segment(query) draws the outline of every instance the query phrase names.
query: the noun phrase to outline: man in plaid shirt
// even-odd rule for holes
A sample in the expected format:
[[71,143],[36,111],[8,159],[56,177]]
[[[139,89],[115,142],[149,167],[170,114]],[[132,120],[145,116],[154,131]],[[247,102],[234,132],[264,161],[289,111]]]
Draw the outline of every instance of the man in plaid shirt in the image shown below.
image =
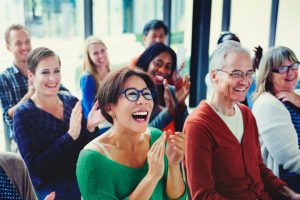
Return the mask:
[[28,82],[27,73],[27,68],[26,59],[27,55],[31,50],[31,45],[30,34],[27,28],[23,26],[18,24],[14,24],[9,27],[5,33],[6,48],[12,53],[14,60],[12,65],[3,72],[0,76],[0,97],[3,114],[4,125],[5,131],[5,139],[6,151],[15,151],[17,150],[16,146],[12,145],[13,141],[12,120],[14,112],[19,105],[23,102],[30,98],[34,92],[34,88],[33,88],[31,83]]

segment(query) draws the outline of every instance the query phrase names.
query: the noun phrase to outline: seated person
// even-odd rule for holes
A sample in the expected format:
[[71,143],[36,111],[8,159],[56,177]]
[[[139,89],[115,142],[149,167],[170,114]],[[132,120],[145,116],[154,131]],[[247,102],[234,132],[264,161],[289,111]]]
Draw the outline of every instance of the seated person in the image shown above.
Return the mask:
[[[5,200],[9,200],[13,199],[18,200],[37,200],[31,181],[27,168],[24,162],[21,157],[16,154],[7,152],[0,152],[0,199]],[[53,200],[55,196],[55,192],[50,193],[44,200]]]
[[[217,42],[218,45],[224,42],[229,41],[235,41],[240,43],[240,40],[237,35],[231,32],[227,31],[226,32],[222,32]],[[247,92],[245,100],[242,101],[244,102],[240,102],[246,105],[251,109],[253,105],[252,97],[256,87],[255,80],[253,80],[251,85]],[[262,56],[263,49],[259,46],[258,46],[254,48],[254,56],[252,59],[253,71],[257,70],[258,68],[259,63]],[[209,73],[208,72],[205,78],[205,82],[207,87],[207,98],[209,98],[212,93],[212,87]]]
[[150,126],[165,130],[170,129],[174,131],[181,131],[185,120],[188,114],[187,107],[185,103],[186,98],[189,94],[190,85],[189,76],[185,77],[181,85],[177,85],[177,88],[168,84],[166,80],[167,78],[171,77],[176,67],[176,54],[170,47],[165,45],[162,43],[155,43],[147,48],[140,57],[137,62],[137,66],[147,72],[154,82],[157,89],[157,93],[158,103],[153,109],[150,120]]
[[[85,44],[84,52],[83,56],[84,62],[82,73],[83,72],[80,78],[80,87],[82,95],[82,105],[83,113],[86,120],[88,115],[94,104],[96,95],[99,87],[100,83],[109,72],[110,70],[109,64],[109,60],[106,46],[103,41],[98,38],[94,36],[91,36],[86,39]],[[109,129],[109,127],[112,125],[105,120],[99,125],[100,133],[102,133]]]
[[259,70],[257,76],[257,89],[256,89],[254,105],[252,111],[256,119],[258,128],[261,147],[262,156],[265,163],[273,172],[283,180],[294,190],[300,194],[300,151],[299,147],[300,143],[300,114],[299,110],[300,106],[300,96],[294,92],[298,77],[298,70],[300,65],[299,61],[293,51],[286,47],[280,46],[269,49],[263,56],[259,66]]
[[237,42],[233,41],[228,41],[219,45],[212,55],[210,61],[210,77],[212,81],[213,93],[210,99],[201,101],[199,105],[190,115],[186,120],[184,127],[184,132],[186,136],[186,149],[185,156],[188,183],[192,199],[214,199],[221,200],[225,199],[248,200],[254,200],[258,199],[267,200],[274,198],[300,199],[300,195],[291,190],[285,183],[273,174],[271,170],[267,168],[263,162],[258,137],[258,132],[255,119],[248,107],[238,102],[243,101],[254,77],[254,71],[252,65],[250,53]]
[[28,77],[36,91],[30,98],[17,108],[14,115],[14,128],[15,138],[21,154],[27,166],[37,195],[39,199],[44,199],[46,195],[55,190],[57,199],[71,200],[80,200],[81,198],[76,178],[75,171],[77,159],[80,151],[87,143],[97,136],[95,128],[99,122],[100,111],[97,110],[97,102],[89,114],[88,124],[82,117],[82,111],[80,103],[77,98],[70,95],[60,94],[59,90],[61,79],[61,65],[59,57],[53,51],[44,47],[33,49],[27,56]]
[[[143,29],[143,43],[145,47],[146,48],[147,48],[154,43],[158,42],[167,44],[166,43],[167,36],[169,32],[169,30],[167,26],[166,26],[162,20],[160,20],[154,19],[146,23]],[[136,56],[130,61],[130,66],[136,66],[137,60],[139,59],[140,55],[140,54]]]
[[106,77],[99,90],[98,99],[103,116],[112,124],[112,127],[105,133],[95,139],[86,146],[81,152],[77,164],[77,169],[76,173],[81,193],[84,200],[96,200],[103,199],[107,200],[124,199],[136,200],[145,199],[159,200],[168,199],[174,199],[185,200],[187,195],[187,189],[183,180],[180,169],[180,163],[184,156],[184,138],[182,132],[176,132],[167,138],[166,134],[155,128],[148,128],[148,123],[150,118],[150,114],[157,99],[154,83],[146,73],[139,69],[132,69],[125,67],[112,72]]

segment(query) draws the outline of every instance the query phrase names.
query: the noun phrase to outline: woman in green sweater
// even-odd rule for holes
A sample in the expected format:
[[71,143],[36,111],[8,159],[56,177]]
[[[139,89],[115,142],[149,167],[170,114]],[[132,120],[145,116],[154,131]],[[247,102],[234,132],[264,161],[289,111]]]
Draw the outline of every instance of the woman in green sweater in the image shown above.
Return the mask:
[[184,137],[182,133],[178,132],[169,135],[153,128],[147,128],[151,112],[153,107],[156,102],[156,96],[155,87],[150,77],[142,71],[137,69],[132,70],[126,67],[117,70],[108,75],[104,80],[99,89],[98,98],[102,114],[112,125],[111,129],[92,141],[81,151],[77,165],[77,177],[81,193],[84,200],[113,199],[128,199],[132,200],[153,199],[157,200],[166,199],[185,199],[187,195],[187,190],[180,171],[180,163],[184,156]]

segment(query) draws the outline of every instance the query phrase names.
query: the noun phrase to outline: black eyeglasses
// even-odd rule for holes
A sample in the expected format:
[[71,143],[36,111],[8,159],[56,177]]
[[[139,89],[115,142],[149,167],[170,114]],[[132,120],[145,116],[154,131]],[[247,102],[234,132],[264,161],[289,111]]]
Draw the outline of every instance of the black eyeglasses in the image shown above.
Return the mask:
[[252,70],[250,70],[245,73],[241,71],[238,70],[230,72],[225,71],[218,69],[216,70],[222,72],[229,74],[228,75],[235,79],[243,79],[245,76],[246,78],[251,80],[255,78],[255,72]]
[[298,70],[300,65],[300,62],[296,62],[292,64],[291,65],[278,67],[277,69],[272,69],[272,72],[277,73],[283,74],[289,71],[289,69],[296,70]]
[[154,99],[156,95],[156,91],[153,89],[149,88],[145,88],[141,90],[137,90],[136,88],[127,88],[120,92],[120,94],[124,94],[126,98],[130,101],[134,101],[133,102],[138,100],[141,94],[146,100],[152,100]]

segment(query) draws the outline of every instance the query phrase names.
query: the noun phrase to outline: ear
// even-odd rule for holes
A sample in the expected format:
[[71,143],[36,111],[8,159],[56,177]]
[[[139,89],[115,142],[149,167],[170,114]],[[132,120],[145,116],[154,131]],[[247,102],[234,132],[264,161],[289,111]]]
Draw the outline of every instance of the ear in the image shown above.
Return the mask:
[[212,69],[210,72],[210,78],[212,82],[217,82],[218,80],[218,78],[217,73],[218,73],[216,69]]
[[111,117],[114,113],[114,108],[113,104],[108,104],[105,108],[106,111]]
[[10,44],[6,43],[6,48],[10,53]]
[[146,44],[147,36],[145,35],[143,35],[143,42],[145,46]]
[[33,82],[34,78],[34,77],[33,73],[28,70],[28,77],[29,81]]

